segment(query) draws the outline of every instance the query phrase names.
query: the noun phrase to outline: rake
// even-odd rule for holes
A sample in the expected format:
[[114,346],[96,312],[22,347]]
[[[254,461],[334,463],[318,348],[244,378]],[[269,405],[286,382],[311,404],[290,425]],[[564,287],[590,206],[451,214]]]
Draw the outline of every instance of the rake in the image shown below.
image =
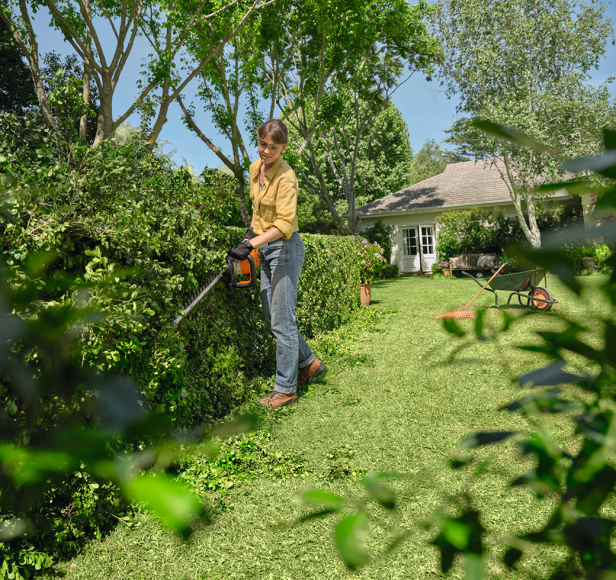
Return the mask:
[[440,315],[435,318],[440,319],[470,320],[475,320],[475,316],[470,306],[473,302],[498,274],[502,268],[507,264],[503,263],[488,281],[479,291],[468,304],[464,306]]

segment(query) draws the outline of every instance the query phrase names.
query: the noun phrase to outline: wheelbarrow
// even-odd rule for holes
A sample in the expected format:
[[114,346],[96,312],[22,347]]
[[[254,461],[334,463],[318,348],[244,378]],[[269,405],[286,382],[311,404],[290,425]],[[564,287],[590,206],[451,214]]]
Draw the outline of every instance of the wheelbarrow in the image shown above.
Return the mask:
[[[495,303],[497,308],[502,308],[498,303],[498,297],[497,290],[503,292],[510,292],[507,302],[508,307],[513,297],[517,296],[520,305],[524,307],[530,307],[537,310],[546,312],[551,309],[553,304],[558,303],[547,288],[540,286],[545,277],[547,283],[546,272],[542,269],[538,268],[533,270],[496,276],[485,289],[493,293],[495,297]],[[478,285],[483,287],[483,284],[472,275],[462,270],[462,274],[473,279]]]

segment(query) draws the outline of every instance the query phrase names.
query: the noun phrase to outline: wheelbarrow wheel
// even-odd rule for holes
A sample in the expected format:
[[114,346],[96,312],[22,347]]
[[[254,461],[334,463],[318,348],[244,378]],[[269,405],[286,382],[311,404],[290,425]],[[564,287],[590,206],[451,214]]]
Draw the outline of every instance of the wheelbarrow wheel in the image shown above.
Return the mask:
[[[534,309],[540,311],[546,312],[550,310],[552,306],[552,304],[548,302],[543,302],[542,300],[547,300],[552,301],[553,297],[551,293],[547,288],[541,287],[536,287],[529,293],[530,301],[530,306]],[[534,300],[534,298],[539,298],[540,300]]]

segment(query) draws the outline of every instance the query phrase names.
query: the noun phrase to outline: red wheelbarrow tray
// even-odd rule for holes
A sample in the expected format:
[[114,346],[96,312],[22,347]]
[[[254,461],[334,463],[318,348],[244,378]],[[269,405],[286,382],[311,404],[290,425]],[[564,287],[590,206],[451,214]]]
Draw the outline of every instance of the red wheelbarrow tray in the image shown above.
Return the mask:
[[[517,295],[520,306],[529,307],[542,311],[547,311],[558,301],[554,299],[551,293],[547,288],[540,286],[545,277],[547,287],[547,279],[545,270],[539,268],[537,269],[496,276],[489,284],[485,290],[493,293],[495,297],[495,304],[497,308],[502,308],[498,303],[498,296],[497,291],[511,292],[507,301],[509,307],[512,297]],[[483,284],[477,278],[463,270],[462,274],[473,279],[479,286],[483,287]]]

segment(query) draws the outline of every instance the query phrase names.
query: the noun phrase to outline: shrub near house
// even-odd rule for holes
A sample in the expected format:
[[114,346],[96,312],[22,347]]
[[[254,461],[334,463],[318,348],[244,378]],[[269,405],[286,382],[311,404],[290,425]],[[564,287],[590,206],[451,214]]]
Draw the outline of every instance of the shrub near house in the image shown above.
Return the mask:
[[[509,270],[526,269],[530,266],[516,263],[506,254],[508,245],[514,242],[525,243],[525,238],[517,218],[507,216],[501,211],[492,212],[484,209],[474,208],[469,210],[445,212],[436,218],[438,231],[437,252],[439,262],[446,262],[452,255],[474,253],[494,253],[500,258],[510,262]],[[563,228],[573,224],[581,225],[583,221],[581,206],[577,204],[560,206],[554,209],[545,209],[538,212],[537,220],[543,234],[549,233],[562,241],[563,245],[568,241]]]

